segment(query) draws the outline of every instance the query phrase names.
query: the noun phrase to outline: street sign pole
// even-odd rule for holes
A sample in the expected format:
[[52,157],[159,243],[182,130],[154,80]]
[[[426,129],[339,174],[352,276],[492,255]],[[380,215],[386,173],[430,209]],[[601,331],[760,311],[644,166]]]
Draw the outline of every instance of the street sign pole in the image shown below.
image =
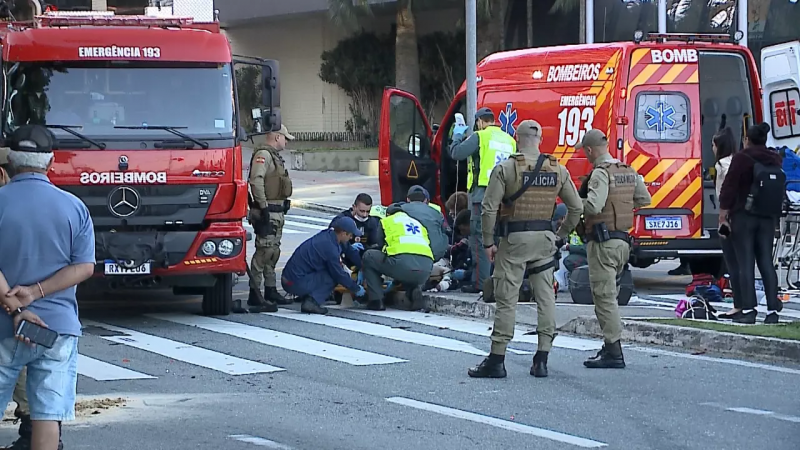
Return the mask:
[[466,0],[466,63],[467,99],[467,115],[465,118],[468,125],[472,125],[475,116],[477,105],[477,54],[476,45],[477,23],[476,0]]
[[658,32],[662,34],[667,33],[667,0],[658,0]]
[[740,45],[747,47],[748,45],[748,0],[737,0],[737,11],[736,15],[738,24],[737,25],[738,30],[742,32],[742,38],[739,42]]
[[594,0],[585,0],[585,43],[590,44],[594,43]]

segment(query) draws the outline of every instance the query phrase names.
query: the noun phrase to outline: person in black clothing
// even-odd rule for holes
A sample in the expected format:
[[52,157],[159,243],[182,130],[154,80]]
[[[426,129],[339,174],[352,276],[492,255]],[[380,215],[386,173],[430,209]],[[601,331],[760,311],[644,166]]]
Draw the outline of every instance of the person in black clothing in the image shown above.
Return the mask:
[[768,124],[762,123],[748,128],[743,151],[737,153],[733,156],[727,175],[724,179],[719,198],[720,210],[719,222],[721,231],[726,227],[730,232],[729,236],[739,268],[739,284],[741,292],[737,294],[740,298],[742,310],[731,318],[738,323],[755,324],[757,315],[757,301],[755,289],[755,266],[757,265],[763,281],[768,309],[764,324],[778,323],[778,313],[782,310],[783,304],[778,298],[778,278],[772,261],[773,243],[778,217],[765,217],[753,215],[744,209],[754,178],[753,172],[756,161],[767,166],[782,166],[782,160],[777,152],[765,146],[770,128]]
[[373,200],[371,196],[365,193],[360,193],[356,198],[352,207],[338,214],[332,221],[330,227],[332,227],[334,222],[341,217],[347,217],[353,219],[362,235],[353,237],[350,243],[355,244],[360,243],[357,262],[351,257],[345,257],[344,262],[348,267],[356,266],[360,268],[361,264],[360,257],[367,248],[377,242],[378,238],[378,230],[380,226],[380,222],[378,218],[370,215]]

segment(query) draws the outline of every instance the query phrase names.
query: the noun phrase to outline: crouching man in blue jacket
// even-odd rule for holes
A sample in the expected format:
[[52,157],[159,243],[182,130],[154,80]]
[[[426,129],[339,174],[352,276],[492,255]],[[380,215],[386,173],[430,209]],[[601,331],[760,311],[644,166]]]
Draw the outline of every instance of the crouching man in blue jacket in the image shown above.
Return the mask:
[[355,236],[361,236],[362,232],[357,228],[355,222],[350,217],[339,217],[331,224],[331,228],[320,232],[304,242],[293,252],[282,273],[281,282],[284,290],[300,298],[302,313],[327,314],[328,310],[323,305],[338,284],[343,286],[359,297],[365,294],[364,288],[358,285],[342,267],[340,255],[351,253],[354,249],[349,248],[348,242]]

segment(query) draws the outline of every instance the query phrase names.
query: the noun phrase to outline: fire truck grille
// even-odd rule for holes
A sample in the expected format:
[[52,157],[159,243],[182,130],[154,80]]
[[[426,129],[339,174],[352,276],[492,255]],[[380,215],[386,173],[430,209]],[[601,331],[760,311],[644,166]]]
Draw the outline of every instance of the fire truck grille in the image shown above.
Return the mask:
[[216,185],[184,185],[162,186],[114,185],[112,186],[64,186],[63,189],[77,196],[86,204],[95,226],[99,228],[131,227],[138,228],[151,228],[202,225],[211,202],[217,189]]

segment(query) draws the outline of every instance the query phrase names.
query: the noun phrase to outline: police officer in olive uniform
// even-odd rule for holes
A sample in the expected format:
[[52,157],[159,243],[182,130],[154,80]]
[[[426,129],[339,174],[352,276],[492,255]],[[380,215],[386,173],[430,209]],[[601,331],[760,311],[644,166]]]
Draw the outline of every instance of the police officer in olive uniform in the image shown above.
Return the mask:
[[[484,378],[502,378],[506,376],[504,361],[507,346],[513,337],[516,322],[515,314],[523,279],[527,277],[537,302],[537,322],[538,348],[529,374],[546,378],[548,354],[556,334],[555,311],[554,272],[557,262],[555,254],[565,239],[578,223],[583,207],[568,170],[551,155],[541,154],[539,148],[542,136],[542,126],[534,120],[524,120],[516,131],[520,153],[514,155],[494,168],[482,203],[482,226],[486,252],[489,259],[496,263],[493,277],[496,308],[494,325],[491,337],[491,353],[482,363],[468,370],[469,377]],[[566,205],[567,215],[555,233],[552,220],[558,196]],[[499,247],[494,246],[493,233],[496,224],[499,237]]]
[[382,274],[391,277],[394,284],[402,284],[412,301],[412,309],[423,302],[420,288],[429,278],[433,265],[433,255],[427,229],[421,222],[413,218],[400,208],[392,208],[380,222],[381,226],[378,233],[379,244],[383,246],[383,250],[369,249],[362,256],[364,277],[368,299],[367,308],[371,310],[384,310],[383,295],[384,297]]
[[[474,266],[472,283],[462,288],[462,292],[475,293],[483,291],[485,282],[490,281],[491,263],[487,258],[483,245],[481,226],[481,203],[493,168],[500,162],[516,153],[516,141],[511,136],[496,125],[494,115],[488,107],[482,107],[476,113],[475,120],[478,131],[470,136],[465,140],[466,126],[456,126],[450,150],[451,157],[455,160],[468,160],[467,182],[472,210],[470,225],[470,245],[472,249],[472,258]],[[484,295],[484,301],[491,301],[488,295]]]
[[617,282],[628,262],[630,253],[630,239],[628,232],[633,226],[634,210],[651,204],[651,197],[640,175],[631,167],[614,158],[609,154],[607,137],[600,130],[594,129],[587,132],[576,149],[582,149],[594,168],[580,189],[584,207],[584,222],[579,228],[587,245],[587,253],[591,291],[593,296],[596,314],[604,335],[604,345],[597,355],[583,363],[587,368],[624,368],[625,364],[620,344],[622,323],[620,318],[617,298],[619,290]]
[[287,140],[294,140],[294,136],[289,133],[285,125],[281,125],[280,130],[266,134],[266,144],[256,148],[252,157],[249,177],[250,195],[250,211],[249,218],[256,234],[255,251],[251,263],[251,273],[254,279],[252,286],[260,287],[263,281],[264,287],[264,299],[273,305],[260,305],[252,291],[247,305],[274,310],[274,303],[283,305],[292,304],[291,300],[277,292],[275,267],[279,259],[284,215],[290,209],[289,198],[292,194],[292,183],[279,152],[285,149]]

